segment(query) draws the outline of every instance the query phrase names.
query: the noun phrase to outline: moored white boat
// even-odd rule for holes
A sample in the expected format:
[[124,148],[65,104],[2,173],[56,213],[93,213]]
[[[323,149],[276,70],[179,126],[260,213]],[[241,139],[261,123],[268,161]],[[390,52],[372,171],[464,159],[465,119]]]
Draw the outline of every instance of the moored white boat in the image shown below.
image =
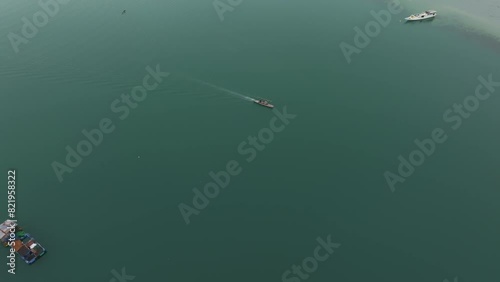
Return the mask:
[[405,18],[405,20],[410,21],[419,21],[433,18],[437,16],[437,12],[433,10],[428,10],[424,12],[419,14],[412,15],[408,17]]

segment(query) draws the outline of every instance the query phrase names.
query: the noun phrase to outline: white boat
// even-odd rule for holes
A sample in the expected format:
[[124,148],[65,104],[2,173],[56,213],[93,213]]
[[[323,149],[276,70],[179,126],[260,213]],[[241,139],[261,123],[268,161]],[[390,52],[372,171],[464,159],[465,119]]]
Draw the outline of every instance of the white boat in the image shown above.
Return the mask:
[[429,10],[422,13],[413,15],[410,16],[405,18],[405,20],[410,21],[419,21],[433,18],[437,16],[437,12],[433,10]]

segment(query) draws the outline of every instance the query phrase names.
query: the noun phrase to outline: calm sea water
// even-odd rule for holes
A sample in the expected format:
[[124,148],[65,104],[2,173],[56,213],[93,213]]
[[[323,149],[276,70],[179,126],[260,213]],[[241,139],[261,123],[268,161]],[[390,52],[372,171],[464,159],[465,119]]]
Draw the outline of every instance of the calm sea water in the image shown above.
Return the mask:
[[[210,1],[69,1],[16,53],[7,38],[10,31],[20,35],[24,17],[31,19],[41,8],[33,2],[8,0],[0,1],[0,162],[4,175],[3,190],[7,185],[7,168],[17,168],[17,216],[19,223],[48,249],[48,254],[30,267],[18,261],[16,275],[7,274],[7,249],[1,251],[1,281],[114,281],[113,270],[135,276],[134,281],[282,281],[282,274],[314,253],[317,237],[330,237],[341,246],[309,276],[308,281],[453,281],[498,281],[499,241],[499,204],[500,88],[454,131],[442,118],[445,111],[474,93],[480,75],[500,80],[498,44],[490,21],[477,24],[466,19],[482,14],[462,3],[437,2],[435,7],[408,5],[348,64],[338,45],[342,42],[354,44],[355,26],[363,28],[372,18],[369,11],[385,9],[384,1],[244,1],[221,21]],[[270,98],[280,111],[285,107],[296,117],[249,164],[238,151],[239,144],[269,125],[274,113],[198,80],[244,95]],[[435,128],[443,128],[449,138],[403,183],[398,183],[393,194],[383,175],[385,171],[397,172],[399,154],[407,157],[416,147],[413,140],[429,138]],[[222,170],[231,159],[239,162],[242,170],[187,226],[177,206],[181,203],[192,205],[193,190],[210,181],[209,172]],[[97,128],[102,118],[110,118],[116,128],[60,182],[51,165],[54,161],[65,163],[66,145],[75,148],[84,137],[81,131]],[[121,121],[109,105],[142,83],[148,65],[171,74]],[[433,22],[410,24],[400,22],[401,18],[425,8],[445,9]],[[5,217],[7,194],[2,192],[0,216]]]

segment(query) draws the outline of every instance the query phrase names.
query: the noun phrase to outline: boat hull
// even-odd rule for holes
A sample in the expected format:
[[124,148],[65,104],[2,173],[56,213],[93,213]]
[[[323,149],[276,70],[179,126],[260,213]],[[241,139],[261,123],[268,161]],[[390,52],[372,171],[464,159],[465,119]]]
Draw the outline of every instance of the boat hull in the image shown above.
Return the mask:
[[436,17],[437,15],[438,14],[433,11],[430,13],[423,13],[415,15],[411,15],[411,16],[405,18],[406,21],[420,21],[432,19]]
[[272,105],[268,103],[264,103],[261,101],[252,101],[256,104],[270,109],[274,108],[274,105]]
[[260,103],[262,102],[254,101],[254,103],[256,103],[258,105],[266,107],[272,109],[274,108],[274,105],[268,103],[266,104]]
[[422,21],[432,19],[436,17],[434,16],[430,16],[432,17],[416,18],[412,18],[408,17],[404,19],[407,21]]

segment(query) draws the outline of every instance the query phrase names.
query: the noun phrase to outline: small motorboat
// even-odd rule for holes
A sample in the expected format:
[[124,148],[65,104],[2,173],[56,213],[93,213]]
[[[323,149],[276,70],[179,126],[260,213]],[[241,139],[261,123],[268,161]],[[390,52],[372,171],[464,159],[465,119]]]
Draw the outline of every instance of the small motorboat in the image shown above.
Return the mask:
[[422,13],[413,15],[410,16],[405,18],[405,20],[410,21],[420,21],[428,19],[431,19],[437,16],[437,12],[433,10],[429,10]]
[[274,108],[274,105],[270,104],[271,101],[266,99],[260,98],[258,99],[254,99],[254,103],[255,103],[262,106],[269,108]]

